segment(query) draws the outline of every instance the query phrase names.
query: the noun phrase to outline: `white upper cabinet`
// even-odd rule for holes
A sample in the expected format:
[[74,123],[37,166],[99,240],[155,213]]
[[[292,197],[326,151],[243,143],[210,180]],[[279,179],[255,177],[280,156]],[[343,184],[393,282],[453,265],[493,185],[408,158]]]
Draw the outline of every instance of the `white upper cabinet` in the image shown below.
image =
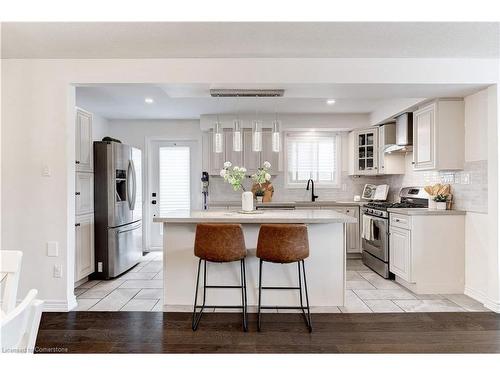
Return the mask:
[[438,100],[419,109],[413,113],[413,166],[415,170],[459,170],[464,168],[464,138],[465,134],[464,115],[464,102],[461,100]]
[[349,134],[349,146],[352,153],[350,163],[349,173],[352,175],[374,175],[378,174],[378,161],[379,157],[378,134],[378,127],[373,127],[368,129],[356,130]]
[[252,129],[244,129],[243,134],[243,160],[245,168],[247,168],[248,174],[254,174],[261,165],[260,156],[261,152],[254,152],[252,149]]
[[[280,152],[273,152],[272,147],[272,131],[267,129],[263,131],[262,148],[260,164],[262,164],[267,161],[271,163],[270,175],[274,175],[278,173],[280,169]],[[279,151],[283,151],[281,146]]]
[[75,134],[76,141],[75,148],[75,154],[76,171],[85,172],[93,172],[93,166],[92,127],[92,114],[80,109],[76,109]]
[[207,157],[209,161],[208,169],[209,175],[219,175],[225,161],[225,150],[221,153],[215,153],[214,147],[213,132],[208,132],[210,133],[205,134],[207,147]]
[[233,166],[242,166],[243,164],[243,150],[238,152],[237,151],[233,151],[233,132],[228,130],[224,132],[224,138],[225,160],[223,161],[229,161],[231,162]]

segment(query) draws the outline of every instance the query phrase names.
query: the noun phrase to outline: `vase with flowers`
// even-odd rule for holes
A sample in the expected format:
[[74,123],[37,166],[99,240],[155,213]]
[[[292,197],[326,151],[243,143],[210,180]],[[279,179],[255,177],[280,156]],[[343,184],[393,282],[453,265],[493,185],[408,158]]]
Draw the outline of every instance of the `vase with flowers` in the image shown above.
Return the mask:
[[262,166],[258,169],[256,173],[251,176],[254,183],[252,190],[258,202],[270,202],[274,191],[274,189],[270,181],[271,179],[270,171],[271,165],[268,161],[265,161]]
[[242,210],[248,212],[254,210],[253,203],[253,196],[252,192],[246,192],[243,185],[243,182],[246,176],[247,168],[237,166],[233,166],[229,160],[224,163],[224,168],[220,171],[220,175],[225,181],[231,185],[234,191],[243,191],[242,196]]

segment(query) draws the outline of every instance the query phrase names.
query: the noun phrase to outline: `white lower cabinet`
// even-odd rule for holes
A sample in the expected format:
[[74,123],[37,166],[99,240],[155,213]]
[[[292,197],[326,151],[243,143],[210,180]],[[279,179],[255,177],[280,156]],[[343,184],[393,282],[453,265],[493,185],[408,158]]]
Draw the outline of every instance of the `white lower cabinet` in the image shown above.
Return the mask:
[[[356,218],[357,222],[351,224],[347,224],[346,233],[346,241],[347,253],[360,253],[361,251],[360,242],[361,244],[360,235],[360,211],[359,207],[336,207],[335,210],[346,215]],[[331,209],[331,207],[324,206],[323,209]]]
[[389,270],[396,275],[396,281],[417,294],[460,294],[464,292],[465,278],[465,217],[464,213],[450,214],[435,214],[407,215],[399,213],[390,213],[389,224]]
[[92,274],[95,270],[95,266],[94,261],[95,257],[94,252],[94,215],[92,214],[76,216],[75,231],[75,281],[78,281]]
[[390,252],[390,271],[404,280],[408,282],[412,282],[411,275],[411,251],[410,230],[403,229],[395,227],[390,227],[390,234],[389,246]]

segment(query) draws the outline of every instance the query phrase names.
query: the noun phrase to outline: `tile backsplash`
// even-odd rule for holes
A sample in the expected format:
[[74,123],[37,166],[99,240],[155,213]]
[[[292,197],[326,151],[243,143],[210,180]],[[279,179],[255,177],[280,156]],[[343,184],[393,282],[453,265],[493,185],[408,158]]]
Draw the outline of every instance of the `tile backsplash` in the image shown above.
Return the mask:
[[464,170],[458,171],[413,171],[411,164],[412,159],[412,155],[408,154],[406,158],[406,174],[390,176],[389,183],[391,187],[391,199],[396,200],[395,196],[401,187],[412,186],[419,186],[432,185],[438,183],[451,185],[451,191],[453,195],[453,208],[473,212],[484,213],[488,213],[488,169],[487,160],[473,161],[466,162],[464,166]]
[[[402,187],[411,186],[423,186],[439,183],[452,185],[453,207],[457,209],[481,213],[487,213],[488,205],[488,174],[486,160],[466,162],[464,170],[460,171],[413,171],[411,163],[413,154],[409,153],[406,157],[406,175],[381,176],[371,177],[367,176],[353,177],[342,171],[341,182],[341,188],[315,189],[320,200],[353,201],[354,195],[361,195],[363,187],[366,183],[379,184],[389,184],[390,188],[388,200],[395,201],[399,200],[399,192]],[[310,191],[305,191],[305,186],[300,189],[285,188],[283,172],[272,179],[275,190],[273,201],[310,201]],[[214,177],[210,179],[209,202],[237,201],[241,199],[241,192],[234,192],[229,184],[225,183],[221,177]],[[245,184],[245,188],[250,189],[252,182],[248,178]]]

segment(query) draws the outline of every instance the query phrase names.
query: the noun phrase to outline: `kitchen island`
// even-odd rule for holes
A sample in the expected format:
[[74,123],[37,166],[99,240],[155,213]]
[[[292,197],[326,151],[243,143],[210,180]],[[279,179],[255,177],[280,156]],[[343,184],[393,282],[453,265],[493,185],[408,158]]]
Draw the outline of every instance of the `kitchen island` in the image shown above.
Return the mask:
[[[164,297],[163,302],[168,311],[182,311],[191,310],[193,305],[198,261],[193,252],[196,224],[201,223],[242,223],[248,254],[246,260],[248,306],[257,306],[258,298],[258,260],[255,255],[259,226],[265,223],[302,223],[308,225],[310,256],[306,260],[307,280],[311,307],[327,307],[342,306],[344,301],[346,250],[345,225],[351,223],[355,223],[356,219],[333,210],[315,210],[266,210],[251,214],[242,214],[235,210],[220,210],[173,212],[153,220],[163,224],[163,247]],[[298,282],[297,267],[295,263],[287,265],[264,263],[263,286],[296,286]],[[239,285],[239,265],[235,263],[207,263],[208,274],[207,285]],[[237,289],[208,289],[207,294],[207,303],[211,305],[237,305],[241,303],[241,291]],[[262,304],[271,306],[296,305],[299,300],[296,291],[280,291],[266,290],[262,297]]]

